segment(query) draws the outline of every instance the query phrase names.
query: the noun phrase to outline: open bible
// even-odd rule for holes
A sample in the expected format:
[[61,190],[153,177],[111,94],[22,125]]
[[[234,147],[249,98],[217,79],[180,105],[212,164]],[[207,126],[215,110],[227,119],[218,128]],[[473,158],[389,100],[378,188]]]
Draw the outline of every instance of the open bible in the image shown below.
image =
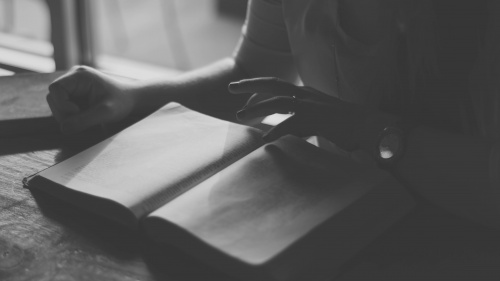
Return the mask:
[[171,244],[209,264],[241,279],[256,280],[323,280],[333,277],[341,265],[410,210],[413,206],[413,200],[390,174],[381,170],[362,166],[350,160],[318,148],[297,137],[287,136],[268,144],[263,143],[260,131],[253,128],[216,119],[191,110],[175,103],[170,103],[132,126],[68,159],[25,179],[25,186],[42,191],[76,206],[132,228],[138,228],[159,243]]

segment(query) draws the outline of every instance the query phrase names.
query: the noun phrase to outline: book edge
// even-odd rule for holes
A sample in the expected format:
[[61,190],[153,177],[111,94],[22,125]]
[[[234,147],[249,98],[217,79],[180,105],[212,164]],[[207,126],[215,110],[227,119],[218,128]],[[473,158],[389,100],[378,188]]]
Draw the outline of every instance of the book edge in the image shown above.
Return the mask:
[[[38,174],[36,174],[24,179],[25,188],[39,190],[57,199],[72,205],[82,210],[111,220],[131,229],[136,229],[138,225],[140,218],[136,217],[134,213],[127,207],[111,199],[91,195],[87,193],[68,188],[52,181]],[[66,194],[62,196],[61,191]],[[108,207],[112,206],[111,209]]]

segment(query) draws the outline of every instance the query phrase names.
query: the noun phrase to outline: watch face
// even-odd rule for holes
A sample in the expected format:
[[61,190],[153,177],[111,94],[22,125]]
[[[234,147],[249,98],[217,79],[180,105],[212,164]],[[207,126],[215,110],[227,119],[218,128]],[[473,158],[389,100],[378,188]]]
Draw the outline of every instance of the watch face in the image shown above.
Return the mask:
[[403,146],[402,134],[400,133],[398,129],[389,127],[385,129],[379,140],[378,149],[377,153],[380,160],[384,162],[391,162],[400,156]]

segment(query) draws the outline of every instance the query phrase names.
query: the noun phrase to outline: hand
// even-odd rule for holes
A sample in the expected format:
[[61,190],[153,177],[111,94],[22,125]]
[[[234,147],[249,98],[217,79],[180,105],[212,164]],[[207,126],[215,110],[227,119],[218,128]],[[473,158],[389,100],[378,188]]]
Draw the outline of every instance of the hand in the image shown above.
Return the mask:
[[277,113],[285,113],[294,112],[294,115],[264,134],[264,139],[269,142],[275,140],[284,135],[291,134],[301,137],[319,135],[327,138],[346,150],[356,149],[359,145],[366,118],[366,112],[361,106],[339,100],[309,87],[300,87],[276,78],[257,78],[238,81],[229,84],[229,91],[234,94],[251,93],[270,95],[273,97],[254,103],[250,103],[237,113],[238,119],[245,120]]
[[49,93],[46,98],[49,106],[63,133],[67,134],[80,132],[93,126],[106,124],[118,121],[130,114],[133,108],[134,104],[132,97],[128,93],[132,87],[132,83],[115,79],[103,73],[89,67],[83,66],[77,66],[53,82],[49,87]]

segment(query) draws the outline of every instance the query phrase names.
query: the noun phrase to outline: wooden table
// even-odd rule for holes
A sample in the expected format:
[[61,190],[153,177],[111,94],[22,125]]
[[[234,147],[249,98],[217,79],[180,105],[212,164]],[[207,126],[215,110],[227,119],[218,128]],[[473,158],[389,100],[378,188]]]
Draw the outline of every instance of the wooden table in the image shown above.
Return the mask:
[[[137,233],[126,230],[71,207],[46,195],[25,189],[21,182],[23,178],[66,158],[104,137],[98,132],[68,137],[49,131],[45,135],[38,131],[33,136],[3,137],[0,142],[0,280],[233,280],[171,247],[154,245]],[[384,234],[346,265],[341,280],[500,280],[500,237],[499,233],[449,215],[422,201],[418,208]],[[47,85],[61,73],[49,74],[34,74],[0,78],[0,119],[23,118],[33,116],[46,116],[50,114],[44,101]],[[16,115],[4,107],[16,107],[20,110]]]

